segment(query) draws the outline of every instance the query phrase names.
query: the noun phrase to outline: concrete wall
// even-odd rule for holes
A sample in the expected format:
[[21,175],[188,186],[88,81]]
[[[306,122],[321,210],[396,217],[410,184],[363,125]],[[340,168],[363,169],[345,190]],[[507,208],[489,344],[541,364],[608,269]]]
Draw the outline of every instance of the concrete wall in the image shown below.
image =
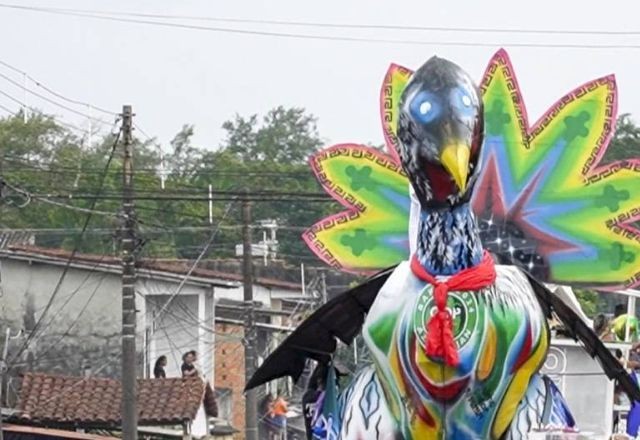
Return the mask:
[[[85,268],[70,268],[41,325],[38,335],[11,371],[14,376],[22,371],[44,371],[55,374],[80,375],[87,373],[110,377],[120,377],[121,325],[121,274],[105,272],[89,266]],[[139,376],[152,369],[155,358],[163,353],[169,358],[168,375],[178,376],[182,352],[194,349],[201,353],[201,367],[208,378],[213,378],[213,287],[185,284],[179,296],[154,323],[153,314],[159,310],[177,289],[180,281],[140,276],[136,286],[136,307],[138,311],[137,344],[139,355]],[[0,321],[15,330],[24,329],[31,331],[42,315],[65,266],[0,258],[0,286],[2,297],[0,308]],[[26,338],[11,342],[9,359],[21,348]],[[143,369],[145,359],[152,365]]]
[[[19,366],[21,370],[32,370],[63,374],[83,374],[85,369],[107,376],[116,377],[120,368],[120,353],[121,292],[119,275],[71,268],[68,272],[45,317],[40,326],[43,335],[34,339]],[[44,312],[64,267],[3,259],[0,262],[0,281],[3,295],[0,316],[13,329],[32,330]],[[9,352],[14,354],[22,345],[24,340],[12,341]],[[137,307],[142,310],[144,306],[142,299],[137,299]],[[142,346],[142,336],[138,342]]]
[[[278,289],[272,289],[257,285],[253,285],[253,295],[254,301],[259,302],[268,307],[272,306],[272,297],[283,295],[291,295],[293,294],[289,291]],[[215,298],[219,300],[224,299],[238,301],[243,301],[243,285],[237,286],[239,287],[228,289],[223,289],[217,288],[215,292]]]
[[[177,289],[181,279],[168,277],[142,270],[136,284],[138,319],[139,376],[152,376],[153,364],[158,356],[166,355],[168,359],[167,376],[172,377],[180,376],[181,354],[189,350],[197,350],[200,355],[200,366],[205,376],[217,388],[227,388],[231,393],[232,416],[230,422],[235,427],[242,430],[244,426],[244,350],[242,325],[215,324],[215,302],[221,299],[243,301],[243,286],[232,288],[213,287],[199,282],[187,283],[159,317],[160,312]],[[87,268],[73,268],[69,270],[42,326],[43,332],[11,374],[14,378],[22,371],[39,371],[69,375],[81,375],[86,373],[117,378],[120,374],[121,279],[119,273],[108,273],[88,264]],[[14,331],[21,328],[32,329],[44,310],[64,267],[64,262],[57,265],[33,261],[14,260],[0,255],[0,323],[9,325]],[[282,303],[277,298],[292,296],[295,292],[254,285],[254,299],[267,307],[279,309]],[[263,356],[278,338],[270,331],[260,332],[258,348]],[[17,352],[24,340],[12,342],[10,353]],[[272,323],[281,325],[280,318],[275,317]]]
[[149,367],[148,375],[152,377],[154,362],[161,355],[167,356],[168,363],[166,371],[168,377],[177,377],[181,376],[180,367],[182,363],[181,355],[186,351],[195,350],[199,353],[199,366],[206,379],[213,380],[214,313],[213,288],[208,286],[185,284],[177,296],[173,296],[180,282],[143,278],[139,278],[136,289],[139,294],[147,299],[146,306],[145,324],[147,329],[146,336],[149,342],[146,355]]

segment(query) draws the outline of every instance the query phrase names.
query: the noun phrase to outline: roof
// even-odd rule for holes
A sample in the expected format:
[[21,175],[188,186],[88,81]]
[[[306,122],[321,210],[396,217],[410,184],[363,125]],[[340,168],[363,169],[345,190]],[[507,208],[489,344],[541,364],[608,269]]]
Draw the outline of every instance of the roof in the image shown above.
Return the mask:
[[27,426],[8,424],[2,424],[2,431],[5,433],[24,434],[36,436],[41,436],[49,438],[51,437],[55,437],[63,439],[82,440],[120,440],[116,437],[103,436],[64,430]]
[[35,235],[31,231],[19,230],[11,230],[2,229],[0,232],[0,248],[6,248],[13,245],[32,245],[35,240]]
[[[8,257],[23,257],[52,259],[66,262],[72,255],[71,251],[63,249],[43,248],[35,246],[19,245],[11,245],[5,250],[0,251],[0,255]],[[190,272],[193,262],[188,260],[166,260],[158,261],[154,259],[139,259],[137,268],[183,276]],[[109,267],[113,269],[121,270],[121,258],[109,255],[86,254],[76,253],[73,257],[73,261],[79,263],[91,263],[97,271],[102,267]],[[197,267],[191,271],[191,277],[203,279],[242,283],[244,277],[240,274],[216,271]],[[269,288],[275,288],[297,292],[300,292],[301,288],[299,284],[268,278],[258,277],[253,280],[255,284]]]
[[[17,409],[17,419],[39,424],[57,424],[79,426],[119,426],[121,422],[121,383],[117,380],[105,378],[60,376],[37,373],[27,373],[23,376]],[[140,425],[174,425],[193,420],[202,404],[205,391],[205,384],[199,377],[186,378],[138,379],[138,416]]]

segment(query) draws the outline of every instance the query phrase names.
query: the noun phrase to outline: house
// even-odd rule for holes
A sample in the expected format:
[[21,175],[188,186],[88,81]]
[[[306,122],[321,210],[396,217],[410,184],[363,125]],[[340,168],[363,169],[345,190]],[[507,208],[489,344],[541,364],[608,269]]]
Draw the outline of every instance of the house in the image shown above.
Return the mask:
[[118,437],[105,436],[72,431],[29,426],[25,425],[9,424],[4,423],[2,426],[3,440],[119,440]]
[[22,230],[8,229],[0,229],[0,249],[7,248],[13,245],[34,245],[35,241],[35,235],[33,231],[21,229]]
[[[19,383],[18,374],[25,371],[37,371],[61,375],[119,377],[121,344],[121,259],[112,256],[79,254],[71,255],[70,251],[26,246],[10,246],[0,251],[0,320],[15,332],[24,329],[23,338],[13,341],[9,347],[9,395],[15,396]],[[143,259],[138,261],[136,286],[137,330],[137,344],[139,360],[139,377],[152,377],[154,361],[161,355],[168,356],[167,377],[180,377],[181,354],[192,349],[198,351],[201,370],[218,392],[221,415],[233,420],[233,427],[242,428],[244,417],[243,287],[241,274],[193,267],[189,261]],[[258,323],[258,354],[265,354],[289,327],[288,318],[298,303],[308,308],[299,284],[256,276],[253,289]],[[59,289],[55,288],[64,272],[64,277]]]
[[[120,381],[108,378],[63,376],[33,373],[28,373],[23,376],[14,422],[51,428],[119,430],[121,426],[121,401],[122,387]],[[166,427],[177,426],[181,428],[184,436],[203,437],[209,435],[209,428],[206,401],[206,385],[198,376],[189,378],[139,379],[137,383],[138,389],[137,411],[139,427]]]

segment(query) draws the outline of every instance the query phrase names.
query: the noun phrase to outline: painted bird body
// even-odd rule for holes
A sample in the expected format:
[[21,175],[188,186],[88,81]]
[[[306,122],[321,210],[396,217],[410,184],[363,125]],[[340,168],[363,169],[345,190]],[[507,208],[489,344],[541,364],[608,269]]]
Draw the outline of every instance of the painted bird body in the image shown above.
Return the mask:
[[[408,261],[397,267],[377,296],[365,320],[363,336],[375,365],[376,379],[380,384],[389,413],[393,419],[393,426],[406,439],[497,439],[507,430],[526,391],[531,378],[539,368],[547,353],[549,333],[544,315],[528,280],[519,269],[509,266],[496,266],[496,280],[494,284],[478,291],[449,291],[448,308],[453,317],[453,335],[459,354],[459,365],[450,367],[442,360],[425,355],[426,330],[429,319],[435,311],[432,285],[414,273]],[[356,417],[367,417],[366,411],[356,411],[362,405],[354,405]],[[350,430],[365,434],[361,427]],[[359,437],[344,435],[345,440]],[[344,426],[343,435],[350,431]],[[372,412],[369,417],[377,418]]]
[[[476,220],[469,206],[474,186],[479,178],[484,135],[484,112],[479,90],[465,72],[452,62],[433,57],[414,73],[400,96],[397,129],[399,158],[420,207],[415,253],[409,259],[324,304],[274,351],[247,384],[247,389],[286,374],[298,379],[308,357],[329,365],[337,338],[349,344],[361,329],[374,363],[361,371],[336,400],[325,397],[318,421],[323,433],[318,439],[360,440],[365,439],[403,440],[432,439],[526,439],[531,429],[551,423],[569,428],[575,424],[563,398],[550,380],[536,374],[545,358],[549,343],[547,320],[553,311],[576,338],[581,340],[593,356],[597,356],[609,378],[615,378],[629,394],[640,400],[640,393],[617,360],[566,304],[530,275],[515,267],[495,265],[492,257],[483,249]],[[327,376],[326,387],[333,391],[335,380]]]
[[[363,335],[376,365],[372,382],[379,385],[395,430],[405,439],[498,439],[506,432],[534,375],[544,361],[549,343],[549,333],[543,312],[525,275],[515,267],[495,266],[491,257],[483,250],[475,218],[469,206],[470,193],[478,176],[483,134],[483,110],[479,92],[465,72],[451,62],[434,57],[417,70],[401,96],[399,125],[400,157],[421,207],[416,253],[409,262],[401,263],[393,272],[372,304],[363,326]],[[360,428],[345,427],[342,438],[359,438],[364,434]],[[368,412],[360,410],[358,417],[366,417]]]

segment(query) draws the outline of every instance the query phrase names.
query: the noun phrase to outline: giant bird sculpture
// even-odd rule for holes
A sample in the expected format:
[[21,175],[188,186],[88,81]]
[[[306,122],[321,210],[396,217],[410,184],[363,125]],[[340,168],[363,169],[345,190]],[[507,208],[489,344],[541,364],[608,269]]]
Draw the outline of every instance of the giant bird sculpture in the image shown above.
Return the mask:
[[401,163],[420,207],[415,250],[410,259],[380,273],[322,306],[276,349],[247,384],[247,389],[286,374],[298,379],[308,358],[327,364],[336,348],[336,338],[349,344],[360,330],[374,362],[360,371],[347,388],[340,393],[337,407],[323,413],[318,436],[335,439],[524,439],[532,428],[547,424],[571,427],[575,424],[560,393],[549,379],[537,374],[546,356],[551,338],[547,320],[553,312],[599,361],[610,378],[619,380],[625,390],[637,400],[640,394],[617,361],[573,311],[528,272],[513,265],[497,265],[492,255],[483,248],[476,218],[470,206],[473,188],[480,176],[484,134],[484,113],[480,90],[462,69],[448,60],[432,57],[412,75],[400,97],[397,125],[398,151]]

